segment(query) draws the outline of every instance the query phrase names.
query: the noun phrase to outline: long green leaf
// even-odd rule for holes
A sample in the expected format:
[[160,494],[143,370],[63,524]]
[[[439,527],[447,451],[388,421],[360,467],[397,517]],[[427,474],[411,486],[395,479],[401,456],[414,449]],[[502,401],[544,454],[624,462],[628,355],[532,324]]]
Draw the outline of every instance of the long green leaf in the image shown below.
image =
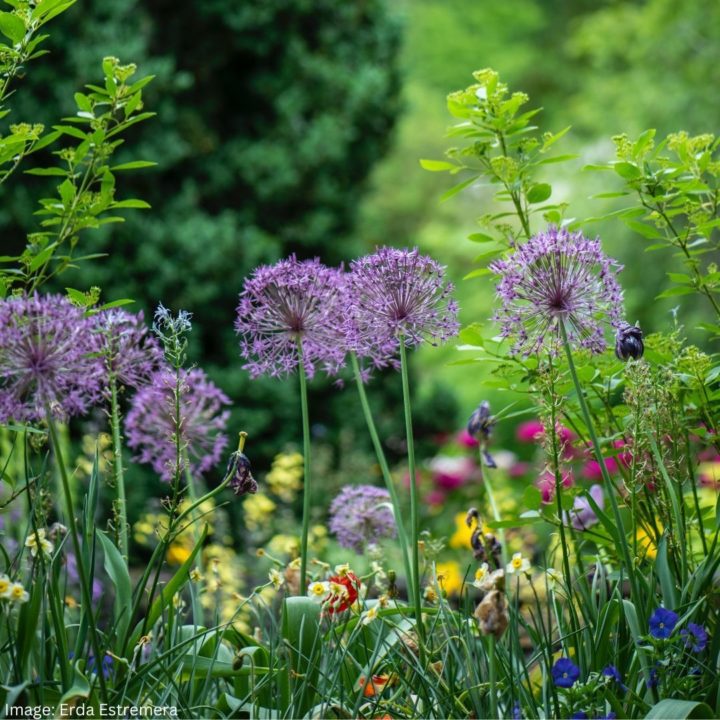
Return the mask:
[[707,704],[697,701],[689,701],[668,698],[661,701],[652,707],[646,716],[646,720],[685,720],[691,718],[712,718],[716,717],[711,709]]

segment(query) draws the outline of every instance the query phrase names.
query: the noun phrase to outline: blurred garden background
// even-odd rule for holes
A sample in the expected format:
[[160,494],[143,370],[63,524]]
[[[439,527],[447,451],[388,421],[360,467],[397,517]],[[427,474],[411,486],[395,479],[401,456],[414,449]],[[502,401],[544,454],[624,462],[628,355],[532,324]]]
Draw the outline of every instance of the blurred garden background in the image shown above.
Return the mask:
[[[133,298],[149,317],[158,303],[194,314],[190,355],[234,401],[230,429],[249,432],[248,450],[261,485],[277,453],[298,450],[300,414],[295,395],[295,381],[251,380],[242,367],[232,323],[244,277],[256,266],[294,253],[332,263],[347,261],[380,245],[416,246],[447,264],[461,307],[460,322],[490,325],[494,291],[487,277],[463,281],[481,248],[468,240],[492,195],[481,186],[440,203],[453,180],[421,169],[419,158],[442,159],[449,117],[444,103],[447,92],[470,84],[472,70],[493,66],[512,89],[528,92],[542,129],[556,132],[572,124],[561,150],[578,156],[554,171],[554,201],[570,203],[567,217],[592,218],[622,206],[622,199],[591,199],[592,194],[608,190],[608,177],[580,171],[584,165],[614,158],[610,134],[656,128],[660,137],[681,127],[692,134],[715,130],[719,115],[720,45],[712,34],[720,25],[720,3],[661,0],[610,2],[531,0],[497,3],[462,0],[242,0],[195,0],[179,3],[168,0],[83,0],[57,19],[47,46],[52,54],[28,75],[24,92],[12,100],[14,118],[49,124],[74,111],[72,97],[104,55],[114,55],[157,77],[143,93],[148,108],[159,114],[127,136],[132,155],[158,164],[125,177],[124,195],[147,199],[153,208],[88,234],[83,241],[86,253],[110,253],[62,276],[62,287],[102,287],[104,301]],[[493,390],[490,368],[452,365],[461,357],[456,342],[442,348],[425,348],[414,356],[416,435],[425,472],[438,457],[464,457],[468,450],[453,441],[482,399],[496,410],[523,399]],[[694,294],[656,301],[672,259],[666,250],[645,255],[648,242],[616,220],[583,226],[587,234],[600,233],[606,251],[623,261],[628,321],[639,320],[646,332],[668,325],[673,315],[692,341],[704,313]],[[326,498],[343,483],[374,482],[370,449],[353,388],[339,392],[331,380],[318,379],[311,388],[319,492]],[[49,178],[27,176],[25,181],[0,188],[0,229],[7,254],[20,253],[27,239],[20,229],[33,228],[34,201]],[[404,452],[400,389],[395,373],[376,377],[369,390],[390,455],[398,461]],[[128,469],[130,519],[136,521],[160,486],[141,466]],[[497,426],[494,445],[517,454],[518,463],[531,458],[534,448],[515,439],[517,419]],[[455,503],[458,514],[474,501],[472,486]]]

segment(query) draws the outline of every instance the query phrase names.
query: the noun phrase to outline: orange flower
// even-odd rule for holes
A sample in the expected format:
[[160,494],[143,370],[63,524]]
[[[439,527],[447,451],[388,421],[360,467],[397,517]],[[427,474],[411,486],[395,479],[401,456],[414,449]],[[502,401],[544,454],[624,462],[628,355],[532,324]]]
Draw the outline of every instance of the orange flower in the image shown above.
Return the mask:
[[373,697],[382,692],[389,679],[389,675],[373,675],[371,680],[369,680],[364,676],[360,676],[358,683],[359,688],[363,689],[363,693],[365,697]]

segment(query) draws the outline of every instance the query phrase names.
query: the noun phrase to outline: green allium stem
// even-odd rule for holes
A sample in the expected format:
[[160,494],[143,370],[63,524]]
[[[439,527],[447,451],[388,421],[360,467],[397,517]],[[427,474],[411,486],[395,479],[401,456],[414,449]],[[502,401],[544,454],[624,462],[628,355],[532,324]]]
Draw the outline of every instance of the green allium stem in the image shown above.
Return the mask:
[[304,472],[303,495],[303,508],[301,546],[301,560],[299,594],[304,596],[307,586],[307,567],[308,545],[309,525],[311,506],[311,464],[310,431],[306,376],[303,356],[302,341],[298,339],[298,373],[299,379],[302,419]]
[[594,426],[576,370],[564,323],[561,321],[559,325],[571,376],[576,392],[585,424],[590,437],[596,459],[600,467],[604,485],[611,503],[614,519],[621,539],[620,548],[626,566],[633,599],[637,597],[635,586],[635,574],[626,539],[626,533],[615,494],[615,487],[609,475],[595,431]]
[[[85,569],[80,542],[78,529],[74,513],[72,496],[70,488],[69,478],[63,457],[54,420],[48,407],[46,411],[47,422],[54,456],[59,470],[69,531],[71,538],[79,572],[83,607],[90,631],[92,647],[96,660],[97,668],[101,667],[103,655],[100,648],[100,644],[92,606],[92,598],[89,585],[89,579]],[[97,676],[99,681],[101,697],[104,703],[109,701],[104,677],[102,672],[98,672]]]
[[400,335],[399,340],[404,411],[406,431],[406,437],[410,483],[410,523],[411,527],[410,538],[412,545],[412,573],[413,591],[412,595],[415,611],[416,622],[421,648],[425,638],[425,629],[423,623],[420,587],[419,554],[418,538],[419,534],[418,501],[412,421],[407,356],[404,336]]
[[129,563],[129,550],[126,496],[120,432],[120,423],[117,392],[117,383],[115,377],[111,376],[110,382],[111,396],[111,424],[115,472],[115,480],[117,496],[118,535],[121,554],[127,566]]
[[410,561],[408,540],[399,499],[375,424],[361,375],[357,357],[354,352],[350,356],[361,404],[368,429],[387,490],[390,495],[402,551],[410,602],[414,605],[415,584],[413,578],[413,569]]

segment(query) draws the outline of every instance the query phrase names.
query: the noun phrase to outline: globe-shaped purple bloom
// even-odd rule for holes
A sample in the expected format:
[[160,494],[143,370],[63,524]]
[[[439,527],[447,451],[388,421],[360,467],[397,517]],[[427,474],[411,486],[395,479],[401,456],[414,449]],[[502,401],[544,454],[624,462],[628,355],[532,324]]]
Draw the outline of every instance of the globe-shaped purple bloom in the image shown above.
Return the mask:
[[556,661],[551,670],[553,681],[556,686],[562,688],[571,688],[580,676],[580,669],[569,658],[561,657]]
[[126,433],[129,447],[135,451],[134,460],[150,464],[163,480],[170,481],[174,478],[176,471],[184,471],[186,455],[192,473],[201,475],[217,464],[229,441],[224,432],[230,414],[222,407],[231,403],[226,395],[210,381],[201,369],[180,370],[180,440],[182,449],[180,467],[177,467],[177,454],[174,436],[176,429],[175,415],[176,389],[176,376],[174,371],[165,369],[157,372],[152,376],[149,384],[141,388],[134,396],[126,420]]
[[495,314],[495,320],[501,324],[501,336],[515,340],[511,353],[527,356],[545,349],[554,354],[558,352],[562,340],[561,322],[565,328],[570,344],[600,354],[607,348],[602,324],[608,322],[617,329],[622,321],[622,291],[615,276],[623,267],[603,253],[599,239],[591,240],[578,233],[551,226],[514,250],[506,259],[494,262],[488,267],[501,278],[496,291],[502,305]]
[[320,366],[333,375],[344,365],[346,351],[343,328],[343,317],[345,302],[343,275],[341,271],[324,266],[318,259],[301,261],[292,256],[271,266],[260,266],[245,282],[237,310],[235,329],[240,337],[240,354],[248,361],[245,366],[253,378],[264,374],[276,377],[294,372],[299,363],[299,346],[301,343],[303,360],[307,376],[311,378]]
[[658,639],[668,639],[672,634],[678,621],[678,615],[673,611],[660,607],[655,610],[649,620],[650,635]]
[[457,318],[458,306],[452,296],[453,286],[445,281],[444,268],[431,258],[420,254],[417,249],[410,250],[385,247],[372,254],[351,262],[351,270],[347,277],[348,302],[346,328],[349,347],[360,357],[366,359],[377,368],[395,364],[401,338],[406,346],[411,347],[428,340],[431,344],[439,344],[456,335],[459,329]]
[[384,538],[394,538],[397,530],[387,490],[368,485],[344,486],[331,503],[329,529],[337,538],[340,546],[353,550],[359,554],[363,552],[368,544],[376,542]]
[[707,645],[708,641],[708,634],[704,627],[695,623],[688,623],[687,627],[679,633],[684,642],[686,647],[695,653],[699,653],[703,651]]
[[164,358],[162,348],[145,323],[142,311],[136,314],[116,309],[102,311],[95,316],[96,328],[100,339],[102,356],[109,374],[113,375],[119,385],[136,388],[147,383],[154,372],[160,369]]
[[0,422],[19,421],[36,421],[45,417],[47,407],[53,416],[61,420],[87,412],[101,397],[103,374],[102,362],[97,358],[98,340],[93,330],[93,320],[85,317],[84,311],[60,295],[36,295],[12,297],[0,301]]

